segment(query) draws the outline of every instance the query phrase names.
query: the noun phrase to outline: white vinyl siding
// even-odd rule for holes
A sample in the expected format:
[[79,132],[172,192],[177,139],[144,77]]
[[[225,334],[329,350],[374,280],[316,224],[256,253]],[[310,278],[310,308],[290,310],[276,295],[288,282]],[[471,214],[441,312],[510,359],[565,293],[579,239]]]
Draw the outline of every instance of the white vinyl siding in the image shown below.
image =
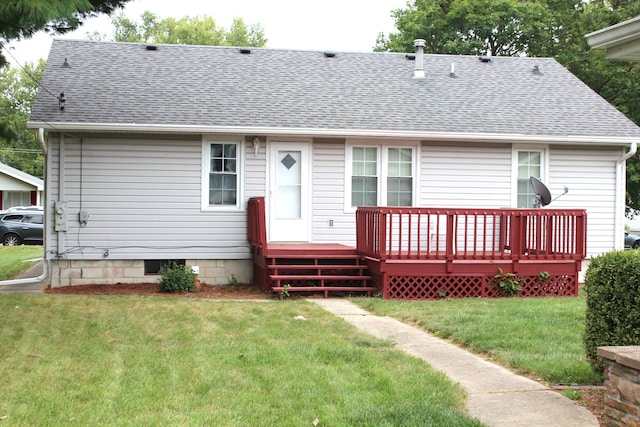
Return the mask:
[[511,146],[506,144],[454,144],[442,144],[423,144],[421,148],[419,206],[430,207],[449,207],[458,208],[463,207],[492,208],[507,207],[511,206]]
[[244,204],[245,208],[249,198],[254,197],[264,197],[267,191],[266,182],[267,169],[266,154],[267,153],[265,141],[261,141],[256,152],[253,142],[245,143],[244,156],[244,193],[245,191]]
[[[81,138],[65,137],[64,175],[59,176],[60,154],[57,134],[51,133],[48,153],[46,207],[50,214],[54,202],[60,199],[59,181],[65,182],[62,199],[68,203],[68,232],[59,234],[64,240],[60,257],[70,259],[104,259],[102,249],[110,249],[109,259],[250,259],[246,236],[246,199],[250,197],[266,195],[266,143],[262,142],[256,155],[252,144],[238,138],[245,164],[242,190],[244,194],[240,208],[203,210],[201,205],[203,182],[203,141],[201,137],[149,137],[137,139],[120,136]],[[423,143],[416,151],[417,160],[415,206],[445,207],[498,208],[516,205],[511,144],[478,144]],[[548,171],[545,182],[555,198],[567,185],[569,193],[555,200],[549,208],[586,208],[588,216],[588,254],[592,255],[613,249],[616,219],[614,209],[617,194],[625,194],[616,187],[615,163],[623,151],[620,147],[591,149],[574,146],[559,147],[551,145],[547,152]],[[312,242],[355,244],[355,213],[344,209],[349,200],[345,141],[321,141],[312,144]],[[47,225],[47,258],[57,258],[58,235]],[[82,228],[77,219],[81,209],[91,214],[86,227]]]
[[[624,189],[616,189],[615,161],[623,154],[623,150],[619,147],[592,149],[582,147],[569,146],[565,147],[550,147],[549,152],[549,177],[546,183],[554,200],[548,207],[554,209],[587,209],[587,244],[588,256],[593,256],[614,249],[615,226],[617,221],[625,221],[622,217],[616,219],[614,207],[616,203],[616,193],[624,197]],[[568,194],[557,197],[563,193],[565,185],[568,189]]]
[[320,142],[314,141],[312,154],[313,162],[313,190],[312,213],[313,217],[312,234],[312,241],[319,243],[342,243],[355,246],[355,213],[344,213],[345,187],[344,171],[345,167],[345,145],[343,140],[335,141]]
[[[62,233],[64,253],[60,255],[70,259],[103,259],[103,249],[109,249],[109,259],[238,259],[249,258],[246,234],[246,211],[239,209],[202,211],[201,204],[203,180],[202,165],[202,138],[151,138],[145,139],[99,138],[73,139],[66,137],[65,144],[64,200],[68,207],[68,232]],[[57,188],[59,157],[56,143],[49,155],[50,164],[49,184],[53,191],[47,193],[49,207],[60,196]],[[81,227],[77,218],[81,209],[90,214],[86,227]],[[50,233],[51,240],[47,249],[57,249],[57,233]]]

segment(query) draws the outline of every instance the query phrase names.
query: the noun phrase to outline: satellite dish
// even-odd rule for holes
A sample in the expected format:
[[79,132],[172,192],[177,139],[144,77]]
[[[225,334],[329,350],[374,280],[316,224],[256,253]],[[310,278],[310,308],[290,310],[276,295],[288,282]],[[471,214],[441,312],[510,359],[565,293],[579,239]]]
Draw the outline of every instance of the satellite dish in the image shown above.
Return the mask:
[[567,193],[569,189],[565,185],[564,192],[555,198],[553,200],[549,190],[545,184],[536,177],[530,176],[530,184],[536,193],[536,197],[534,203],[534,208],[538,208],[546,206],[559,197]]
[[534,202],[534,207],[539,208],[548,205],[552,200],[550,191],[545,184],[535,177],[531,176],[530,179],[530,184],[534,190],[536,194],[536,198]]

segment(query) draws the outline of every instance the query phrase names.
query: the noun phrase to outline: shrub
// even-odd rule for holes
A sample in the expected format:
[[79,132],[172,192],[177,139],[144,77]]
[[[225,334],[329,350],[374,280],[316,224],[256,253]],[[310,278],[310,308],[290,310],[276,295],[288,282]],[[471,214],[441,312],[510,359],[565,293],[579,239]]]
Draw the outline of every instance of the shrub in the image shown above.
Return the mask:
[[623,346],[640,344],[640,251],[615,251],[593,258],[590,263],[585,278],[585,288],[587,295],[586,324],[584,340],[587,356],[596,371],[603,373],[603,362],[597,355],[597,347],[602,346]]
[[190,266],[177,264],[178,263],[172,262],[163,270],[161,279],[159,280],[160,292],[182,292],[186,291],[191,292],[195,292],[195,283],[196,275]]
[[523,277],[519,277],[514,273],[504,273],[500,267],[499,269],[499,273],[494,276],[493,279],[492,285],[497,288],[498,295],[503,296],[516,296],[522,291],[521,283],[524,279]]

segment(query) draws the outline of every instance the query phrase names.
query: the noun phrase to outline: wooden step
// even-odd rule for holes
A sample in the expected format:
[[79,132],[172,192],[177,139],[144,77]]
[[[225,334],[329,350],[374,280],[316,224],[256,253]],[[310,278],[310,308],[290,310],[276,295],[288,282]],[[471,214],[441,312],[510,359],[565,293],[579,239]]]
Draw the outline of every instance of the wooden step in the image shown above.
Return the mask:
[[319,271],[326,270],[359,270],[363,271],[369,268],[365,265],[356,265],[324,264],[319,265],[303,264],[278,264],[276,265],[272,264],[267,267],[272,271],[283,270],[315,270]]
[[311,280],[332,281],[351,280],[349,281],[358,280],[371,280],[371,276],[363,275],[296,275],[281,274],[277,275],[268,275],[273,280]]
[[369,297],[371,293],[379,290],[377,288],[369,286],[347,286],[343,287],[339,286],[319,286],[315,287],[303,286],[273,286],[272,290],[279,293],[279,298],[283,299],[284,296],[282,291],[291,292],[323,292],[326,299],[329,292],[366,292]]
[[317,259],[330,260],[334,259],[339,260],[358,260],[362,258],[356,254],[336,254],[316,253],[310,252],[308,253],[288,254],[284,254],[275,256],[271,255],[267,258],[272,260],[276,259],[304,259],[311,260]]

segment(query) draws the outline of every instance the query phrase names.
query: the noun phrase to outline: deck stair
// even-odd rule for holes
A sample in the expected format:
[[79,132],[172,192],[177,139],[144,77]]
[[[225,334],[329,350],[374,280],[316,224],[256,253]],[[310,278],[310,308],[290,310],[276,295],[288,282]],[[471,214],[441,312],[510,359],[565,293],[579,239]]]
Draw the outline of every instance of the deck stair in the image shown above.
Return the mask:
[[355,248],[317,245],[308,245],[304,247],[287,245],[269,246],[269,255],[265,259],[267,275],[272,291],[277,292],[280,298],[296,292],[323,293],[325,298],[330,294],[361,293],[370,295],[378,289],[370,284],[372,280],[367,267],[362,261]]

